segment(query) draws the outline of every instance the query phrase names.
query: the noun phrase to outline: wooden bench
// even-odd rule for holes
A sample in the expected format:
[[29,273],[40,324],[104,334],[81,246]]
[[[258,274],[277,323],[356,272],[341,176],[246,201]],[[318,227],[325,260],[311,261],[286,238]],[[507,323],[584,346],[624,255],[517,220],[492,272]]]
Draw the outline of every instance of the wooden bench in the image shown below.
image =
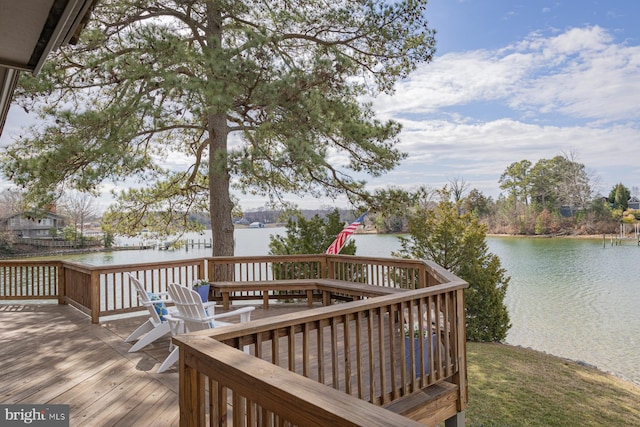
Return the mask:
[[447,420],[445,426],[456,425],[456,417],[460,416],[457,408],[458,386],[450,382],[444,381],[419,390],[395,400],[383,406],[384,408],[413,420],[429,426],[434,426],[441,420]]
[[232,293],[237,292],[260,292],[263,302],[263,307],[268,308],[270,295],[269,291],[297,291],[304,292],[309,308],[313,303],[314,291],[322,293],[322,305],[330,305],[332,297],[338,294],[356,299],[386,295],[393,293],[406,291],[404,289],[385,287],[333,279],[286,279],[284,280],[248,281],[237,282],[233,281],[211,282],[211,288],[222,296],[222,304],[225,309],[229,309]]
[[[354,299],[360,299],[363,297],[373,297],[386,295],[406,291],[406,289],[379,286],[341,280],[333,279],[322,279],[317,281],[319,290],[323,291],[323,305],[330,305],[330,299],[331,295],[336,293],[346,295],[351,297]],[[325,300],[325,297],[330,298]]]

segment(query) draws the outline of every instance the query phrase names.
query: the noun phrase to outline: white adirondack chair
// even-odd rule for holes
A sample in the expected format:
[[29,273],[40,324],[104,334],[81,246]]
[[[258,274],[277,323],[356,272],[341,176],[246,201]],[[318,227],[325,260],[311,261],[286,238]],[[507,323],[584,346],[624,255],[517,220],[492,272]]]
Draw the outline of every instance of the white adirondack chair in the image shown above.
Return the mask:
[[[218,314],[214,314],[214,306],[207,304],[203,304],[199,294],[195,291],[182,286],[178,284],[168,284],[168,290],[169,294],[177,310],[176,314],[171,314],[167,316],[169,322],[173,324],[172,332],[174,335],[181,332],[182,328],[176,327],[180,323],[185,332],[192,332],[231,324],[217,320],[234,316],[240,316],[240,322],[246,322],[250,321],[251,313],[256,307],[245,307],[235,310]],[[165,371],[178,362],[179,354],[179,347],[174,347],[168,356],[158,369],[159,374]]]
[[[129,342],[137,341],[128,352],[136,352],[160,338],[169,335],[171,331],[170,325],[167,319],[159,314],[157,308],[162,307],[166,309],[168,314],[177,312],[174,308],[166,308],[167,303],[172,302],[168,297],[168,293],[154,293],[159,299],[152,300],[150,295],[145,289],[138,279],[127,273],[130,282],[136,289],[140,305],[146,307],[149,312],[150,316],[147,321],[140,326],[129,336],[124,341]],[[156,304],[162,304],[157,307]]]

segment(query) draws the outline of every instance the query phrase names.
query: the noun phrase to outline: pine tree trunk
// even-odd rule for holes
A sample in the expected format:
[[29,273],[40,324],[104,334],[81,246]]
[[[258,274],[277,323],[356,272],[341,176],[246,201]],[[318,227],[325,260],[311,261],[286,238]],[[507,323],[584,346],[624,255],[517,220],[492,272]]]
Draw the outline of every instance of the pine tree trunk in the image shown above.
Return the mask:
[[210,144],[209,185],[210,194],[209,205],[213,243],[212,248],[212,256],[234,256],[234,241],[233,237],[234,229],[232,221],[232,211],[233,205],[229,194],[230,178],[227,167],[227,129],[226,116],[222,114],[209,114]]
[[[207,127],[209,135],[209,189],[210,193],[209,202],[212,236],[212,256],[234,256],[234,247],[232,213],[233,205],[229,194],[230,186],[230,175],[228,171],[227,156],[227,140],[229,131],[225,112],[216,110],[212,97],[223,96],[223,94],[206,93],[204,98],[208,100],[209,111]],[[222,31],[221,25],[222,21],[221,12],[216,2],[207,2],[208,25],[206,29],[208,49],[216,49],[221,45]],[[209,78],[216,78],[210,74]]]

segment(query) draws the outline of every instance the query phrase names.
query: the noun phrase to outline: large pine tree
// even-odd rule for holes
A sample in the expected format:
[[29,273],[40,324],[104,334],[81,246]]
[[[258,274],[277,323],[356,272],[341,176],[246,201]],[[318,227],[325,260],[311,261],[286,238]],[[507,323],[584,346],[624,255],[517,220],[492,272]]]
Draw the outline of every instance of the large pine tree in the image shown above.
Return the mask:
[[378,121],[369,104],[362,102],[363,96],[392,91],[395,80],[407,76],[419,63],[431,61],[434,50],[434,31],[428,28],[425,16],[426,0],[340,0],[336,1],[314,0],[100,0],[78,45],[62,49],[45,67],[38,78],[23,77],[16,99],[27,110],[37,109],[47,121],[26,133],[5,152],[2,168],[5,175],[29,192],[28,198],[44,206],[67,188],[98,193],[103,182],[125,183],[133,188],[117,193],[117,203],[106,216],[117,233],[132,233],[143,226],[161,232],[190,228],[189,212],[210,211],[213,234],[213,255],[233,255],[232,189],[268,196],[277,201],[288,194],[334,197],[345,194],[353,201],[366,196],[362,174],[376,176],[394,168],[404,156],[397,148],[399,123]]

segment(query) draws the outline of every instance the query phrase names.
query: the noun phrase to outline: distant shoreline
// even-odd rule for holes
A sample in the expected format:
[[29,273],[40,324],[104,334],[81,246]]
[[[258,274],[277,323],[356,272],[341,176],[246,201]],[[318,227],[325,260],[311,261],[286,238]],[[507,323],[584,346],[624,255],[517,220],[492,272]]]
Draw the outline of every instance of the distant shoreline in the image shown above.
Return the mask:
[[[619,235],[611,233],[604,234],[577,234],[555,235],[548,234],[546,235],[533,235],[513,234],[491,233],[487,233],[486,237],[498,237],[542,239],[546,238],[571,239],[582,239],[601,240],[604,238],[608,240],[611,239],[619,239]],[[408,232],[398,233],[379,233],[374,230],[357,230],[353,233],[357,235],[364,234],[397,235],[408,235]],[[634,235],[631,235],[621,238],[626,241],[632,240],[634,241],[638,238]]]
[[[102,247],[56,250],[39,252],[29,252],[23,247],[21,252],[17,253],[0,253],[0,260],[7,260],[19,258],[46,257],[60,255],[79,254],[97,252],[104,252],[139,249],[147,249],[144,247],[130,246],[106,248]],[[492,233],[487,233],[486,237],[509,238],[523,238],[542,239],[547,238],[570,239],[599,240],[605,240],[606,243],[621,241],[637,241],[640,246],[639,236],[631,235],[621,239],[618,235],[613,233],[596,235],[591,234],[587,235],[580,235],[576,234],[568,235],[523,235]],[[353,234],[360,235],[368,235],[372,234],[389,235],[408,235],[408,233],[379,233],[374,230],[356,230]],[[281,228],[286,225],[279,222],[275,224],[265,224],[264,228]],[[235,229],[253,229],[248,226],[239,225],[235,225]]]

